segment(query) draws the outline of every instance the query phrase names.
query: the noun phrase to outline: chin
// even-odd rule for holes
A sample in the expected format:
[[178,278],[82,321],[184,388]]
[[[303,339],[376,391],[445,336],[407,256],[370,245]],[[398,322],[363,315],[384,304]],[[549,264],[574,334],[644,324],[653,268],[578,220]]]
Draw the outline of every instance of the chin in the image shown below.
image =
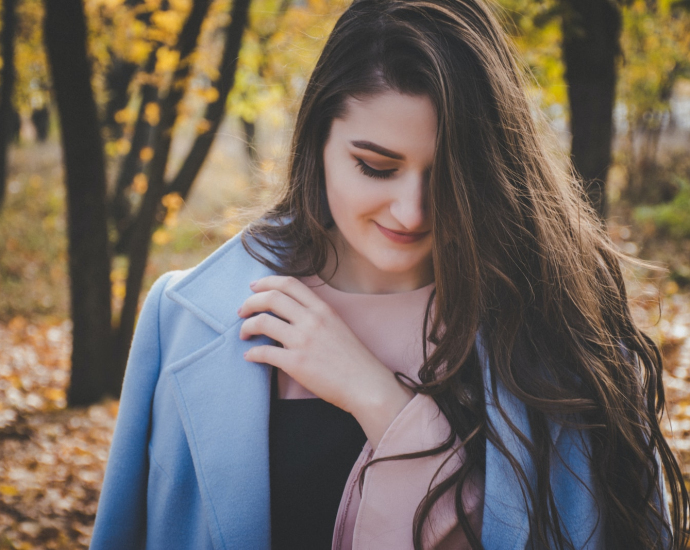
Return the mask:
[[383,272],[387,272],[393,274],[398,274],[413,271],[420,262],[402,261],[388,261],[382,260],[381,255],[370,258],[371,263],[379,270]]

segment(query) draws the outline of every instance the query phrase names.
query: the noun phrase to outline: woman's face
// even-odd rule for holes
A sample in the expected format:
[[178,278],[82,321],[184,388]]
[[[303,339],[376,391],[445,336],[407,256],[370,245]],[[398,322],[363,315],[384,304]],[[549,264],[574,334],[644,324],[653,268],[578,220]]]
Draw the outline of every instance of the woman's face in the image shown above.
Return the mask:
[[[428,96],[411,96],[389,91],[368,98],[347,100],[345,115],[334,120],[324,150],[324,164],[328,204],[336,225],[331,231],[338,252],[339,266],[329,283],[338,289],[351,292],[374,293],[400,292],[415,289],[433,282],[432,239],[428,206],[428,178],[435,151],[437,120],[435,108]],[[330,257],[325,274],[330,275],[335,264]]]

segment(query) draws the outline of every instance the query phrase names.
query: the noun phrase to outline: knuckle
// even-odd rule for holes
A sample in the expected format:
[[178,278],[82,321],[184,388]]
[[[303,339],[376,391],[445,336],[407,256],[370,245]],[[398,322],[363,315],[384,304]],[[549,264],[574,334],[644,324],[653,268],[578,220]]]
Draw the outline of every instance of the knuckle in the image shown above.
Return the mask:
[[268,302],[273,303],[274,303],[279,300],[280,297],[282,293],[278,290],[272,289],[267,292],[267,296],[266,297]]
[[265,328],[268,324],[270,321],[269,317],[271,317],[266,313],[261,313],[255,317],[255,323],[258,329],[259,328]]

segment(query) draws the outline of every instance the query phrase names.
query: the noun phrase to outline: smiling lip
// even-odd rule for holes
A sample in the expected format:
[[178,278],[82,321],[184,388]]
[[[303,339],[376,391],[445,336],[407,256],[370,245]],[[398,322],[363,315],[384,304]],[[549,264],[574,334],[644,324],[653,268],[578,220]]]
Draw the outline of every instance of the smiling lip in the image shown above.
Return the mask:
[[407,244],[415,242],[425,237],[429,232],[413,233],[398,232],[390,230],[374,222],[382,233],[388,238],[394,242],[403,244]]

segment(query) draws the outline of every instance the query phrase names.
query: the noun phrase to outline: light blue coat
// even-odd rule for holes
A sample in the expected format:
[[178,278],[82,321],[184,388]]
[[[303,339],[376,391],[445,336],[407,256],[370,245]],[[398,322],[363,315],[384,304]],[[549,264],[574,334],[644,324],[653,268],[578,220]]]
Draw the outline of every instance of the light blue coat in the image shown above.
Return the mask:
[[[143,305],[130,352],[116,426],[94,528],[91,550],[270,549],[270,514],[268,440],[270,366],[246,362],[241,354],[252,346],[271,342],[265,335],[245,342],[238,337],[242,319],[235,312],[251,293],[248,282],[274,273],[247,253],[237,235],[191,270],[167,272],[154,283]],[[566,529],[577,548],[601,549],[603,521],[598,523],[597,505],[591,493],[592,479],[586,452],[586,439],[572,429],[551,424],[551,434],[564,461],[552,459],[551,474],[554,492]],[[530,548],[528,517],[521,486],[505,458],[487,442],[482,542],[486,550],[514,550]],[[498,414],[487,391],[488,414],[504,441],[521,463],[533,482],[536,477],[525,450]],[[525,407],[499,386],[501,402],[516,425],[528,436],[530,432]],[[489,387],[489,371],[484,360],[485,386]],[[577,482],[575,474],[589,486]]]

